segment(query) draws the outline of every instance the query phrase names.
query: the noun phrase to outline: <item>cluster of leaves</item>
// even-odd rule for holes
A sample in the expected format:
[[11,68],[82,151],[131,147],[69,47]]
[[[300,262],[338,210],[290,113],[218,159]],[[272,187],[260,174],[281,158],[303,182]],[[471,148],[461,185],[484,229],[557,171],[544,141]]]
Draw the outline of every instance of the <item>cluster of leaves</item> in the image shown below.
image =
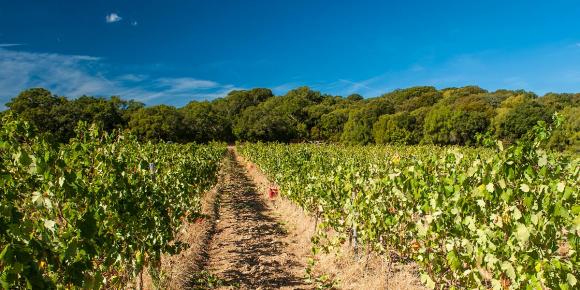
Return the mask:
[[374,98],[365,98],[355,94],[345,97],[323,94],[305,87],[296,88],[281,96],[274,96],[271,90],[261,88],[231,91],[227,96],[210,101],[193,101],[181,108],[164,105],[146,107],[142,104],[134,101],[124,101],[116,97],[106,99],[83,96],[72,100],[55,96],[43,89],[32,89],[24,91],[7,104],[8,109],[32,123],[42,131],[55,133],[59,140],[65,142],[74,135],[74,126],[78,120],[99,124],[106,130],[117,128],[127,128],[142,140],[161,140],[179,142],[240,141],[272,141],[289,142],[297,140],[336,142],[347,144],[397,144],[478,145],[476,135],[489,134],[509,143],[524,138],[538,121],[551,122],[550,116],[558,110],[567,120],[567,127],[554,134],[549,144],[552,149],[578,151],[580,147],[580,125],[577,117],[580,113],[580,94],[549,94],[539,97],[532,93],[520,90],[499,90],[492,92],[474,86],[440,89],[424,86],[395,90]]
[[[544,123],[536,128],[534,141],[522,141],[505,148],[499,141],[496,150],[453,147],[419,146],[356,146],[352,147],[321,145],[242,144],[238,151],[255,163],[280,187],[281,193],[319,218],[319,231],[314,240],[314,250],[328,250],[350,237],[355,229],[358,244],[391,257],[395,254],[415,260],[422,268],[422,281],[431,288],[538,289],[576,289],[580,275],[580,262],[578,255],[580,240],[580,209],[579,160],[577,156],[546,151],[540,146],[551,136]],[[326,234],[330,229],[339,234],[338,238],[330,238]]]
[[175,235],[185,221],[200,216],[200,194],[216,183],[216,173],[226,147],[221,144],[199,145],[191,144],[141,143],[130,135],[102,132],[96,127],[80,123],[75,137],[65,144],[56,143],[46,136],[35,135],[29,123],[4,119],[0,131],[0,283],[3,289],[26,288],[32,289],[75,288],[122,288],[147,266],[154,275],[158,271],[161,253],[176,253],[182,245],[174,242]]

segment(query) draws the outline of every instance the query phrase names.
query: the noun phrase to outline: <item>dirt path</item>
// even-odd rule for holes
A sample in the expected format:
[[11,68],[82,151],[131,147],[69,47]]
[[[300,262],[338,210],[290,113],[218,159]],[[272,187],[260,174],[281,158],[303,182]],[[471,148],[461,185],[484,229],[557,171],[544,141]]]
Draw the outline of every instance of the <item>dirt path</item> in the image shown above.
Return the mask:
[[274,212],[271,204],[260,195],[255,185],[243,167],[236,160],[231,150],[225,162],[225,175],[217,203],[215,221],[201,267],[209,273],[209,280],[215,279],[215,284],[220,285],[222,289],[305,289],[310,288],[304,281],[305,260],[298,253],[294,253],[288,245],[294,242],[285,227],[283,222]]

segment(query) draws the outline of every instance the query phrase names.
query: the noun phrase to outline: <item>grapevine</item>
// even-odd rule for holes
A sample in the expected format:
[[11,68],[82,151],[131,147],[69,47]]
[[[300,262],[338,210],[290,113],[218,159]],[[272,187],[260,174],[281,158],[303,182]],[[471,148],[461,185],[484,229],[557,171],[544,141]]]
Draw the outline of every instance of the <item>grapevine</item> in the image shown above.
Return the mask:
[[496,150],[454,147],[420,146],[356,146],[293,144],[242,144],[237,151],[258,165],[265,174],[280,187],[280,193],[314,215],[320,217],[319,234],[315,238],[315,251],[327,248],[333,241],[324,242],[327,230],[333,230],[344,243],[356,229],[358,243],[381,253],[394,253],[414,260],[421,266],[421,281],[430,288],[533,289],[572,289],[578,286],[579,271],[578,248],[580,231],[579,176],[579,160],[577,156],[550,152],[542,149],[541,143],[548,138],[549,130],[539,125],[536,129],[538,138],[533,141],[522,141],[505,148],[499,141]]
[[173,240],[184,221],[199,218],[201,194],[210,188],[217,180],[216,174],[225,149],[223,144],[198,145],[194,144],[139,143],[134,137],[119,132],[109,133],[99,131],[97,127],[80,123],[76,137],[67,144],[52,143],[46,136],[37,136],[27,123],[19,121],[4,121],[0,131],[0,239],[0,284],[5,289],[21,288],[40,289],[69,288],[123,288],[147,267],[154,273],[158,268],[162,253],[177,253],[182,246]]

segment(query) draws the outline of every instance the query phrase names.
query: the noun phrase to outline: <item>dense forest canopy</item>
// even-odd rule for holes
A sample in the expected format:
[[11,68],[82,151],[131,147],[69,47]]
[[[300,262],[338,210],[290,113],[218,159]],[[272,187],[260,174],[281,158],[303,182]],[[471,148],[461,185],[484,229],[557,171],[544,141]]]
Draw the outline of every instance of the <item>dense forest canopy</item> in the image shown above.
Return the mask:
[[279,141],[283,142],[306,141],[339,142],[347,144],[405,144],[476,145],[481,134],[492,136],[508,142],[523,138],[538,121],[552,122],[552,116],[556,111],[565,119],[564,125],[557,129],[550,142],[550,147],[580,152],[580,94],[560,94],[550,93],[540,97],[533,93],[521,90],[499,90],[491,92],[475,86],[440,89],[424,86],[396,90],[374,98],[364,98],[356,93],[346,97],[323,94],[305,87],[299,87],[282,96],[275,96],[271,90],[262,88],[232,91],[227,96],[209,101],[193,101],[181,108],[163,105],[148,106],[133,100],[127,101],[119,97],[103,98],[84,96],[73,99],[57,96],[45,89],[37,88],[25,90],[6,104],[8,110],[1,114],[27,120],[36,127],[39,132],[50,134],[64,143],[73,135],[78,120],[97,124],[105,130],[122,129],[129,130],[143,140],[183,142],[234,141]]

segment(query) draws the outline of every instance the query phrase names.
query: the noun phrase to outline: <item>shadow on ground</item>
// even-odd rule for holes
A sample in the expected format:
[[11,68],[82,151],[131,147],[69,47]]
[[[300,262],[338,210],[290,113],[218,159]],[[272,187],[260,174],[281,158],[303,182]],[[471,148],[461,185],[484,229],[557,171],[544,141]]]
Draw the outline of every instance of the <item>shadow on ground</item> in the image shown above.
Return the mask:
[[298,289],[307,287],[303,277],[295,274],[290,269],[302,266],[293,254],[284,252],[286,245],[281,241],[287,236],[287,230],[272,216],[268,207],[260,196],[256,186],[230,151],[226,161],[226,175],[220,196],[216,201],[222,203],[215,207],[214,225],[208,238],[208,245],[206,253],[202,254],[201,268],[206,270],[203,277],[192,277],[191,288],[200,288],[229,287],[245,289],[270,289],[287,288]]

